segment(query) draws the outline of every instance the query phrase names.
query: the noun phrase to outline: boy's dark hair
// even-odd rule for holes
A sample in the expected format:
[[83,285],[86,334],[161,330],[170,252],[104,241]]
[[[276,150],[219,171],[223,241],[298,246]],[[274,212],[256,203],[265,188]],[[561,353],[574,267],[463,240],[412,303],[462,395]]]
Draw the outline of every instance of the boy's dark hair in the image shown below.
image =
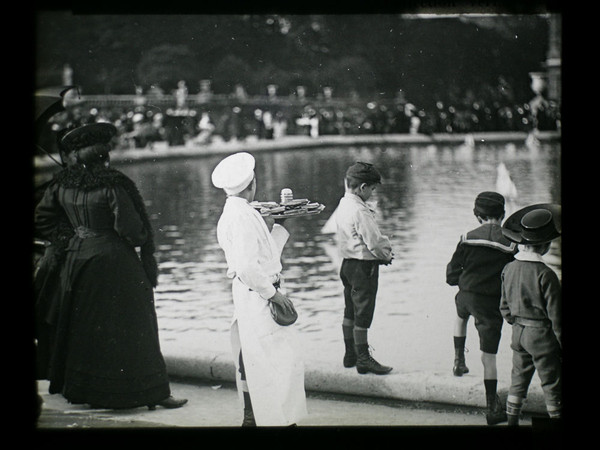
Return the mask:
[[545,242],[547,243],[535,244],[524,244],[531,248],[532,251],[539,254],[542,254],[545,249],[546,251],[546,247],[550,245],[552,243],[550,242]]
[[479,217],[483,220],[490,220],[492,219],[501,220],[504,214],[504,212],[502,213],[497,215],[481,214],[474,214]]
[[376,182],[367,182],[357,178],[350,176],[345,176],[347,184],[350,189],[354,189],[360,186],[360,185],[364,183],[368,186],[379,184]]
[[381,183],[381,175],[377,169],[371,163],[361,162],[356,162],[348,168],[345,175],[348,184],[350,188],[354,188],[360,186],[360,184],[365,183],[368,185],[379,184]]

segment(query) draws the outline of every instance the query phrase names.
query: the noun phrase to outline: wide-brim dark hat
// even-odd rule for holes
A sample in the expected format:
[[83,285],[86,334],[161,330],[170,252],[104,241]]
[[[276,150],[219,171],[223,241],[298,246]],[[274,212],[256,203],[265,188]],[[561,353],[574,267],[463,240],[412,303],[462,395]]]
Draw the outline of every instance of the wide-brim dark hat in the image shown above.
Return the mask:
[[502,232],[504,236],[515,243],[529,245],[534,245],[547,243],[560,236],[562,232],[561,217],[561,205],[557,204],[543,203],[527,206],[517,211],[507,218],[502,227]]
[[61,146],[68,152],[74,151],[86,147],[97,144],[108,144],[117,132],[116,127],[109,123],[99,122],[81,126],[65,133],[60,140]]

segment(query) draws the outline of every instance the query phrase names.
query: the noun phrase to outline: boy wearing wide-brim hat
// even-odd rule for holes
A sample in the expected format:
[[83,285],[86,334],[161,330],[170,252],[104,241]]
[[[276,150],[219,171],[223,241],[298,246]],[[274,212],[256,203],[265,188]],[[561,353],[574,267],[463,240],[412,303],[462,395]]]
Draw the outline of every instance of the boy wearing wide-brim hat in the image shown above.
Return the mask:
[[562,393],[561,389],[562,343],[561,311],[562,307],[560,280],[557,275],[541,258],[549,250],[552,241],[561,235],[561,206],[556,204],[536,204],[521,209],[508,218],[503,226],[503,234],[512,241],[518,244],[519,250],[515,257],[515,261],[507,265],[502,272],[502,293],[500,310],[505,320],[512,325],[512,334],[513,364],[507,402],[508,425],[518,426],[519,417],[533,374],[537,369],[544,394],[547,411],[551,418],[561,418]]
[[486,416],[487,424],[492,425],[506,421],[506,414],[497,394],[497,372],[496,357],[501,337],[503,320],[499,310],[501,291],[501,272],[505,265],[513,260],[517,246],[502,235],[501,222],[505,214],[505,201],[503,196],[495,192],[486,191],[479,193],[475,200],[473,213],[481,225],[462,236],[450,261],[447,266],[446,280],[449,285],[458,286],[459,290],[455,297],[456,309],[454,336],[455,357],[453,371],[455,377],[470,372],[466,365],[464,351],[468,319],[473,315],[480,342],[481,358],[484,370],[484,381],[487,409]]
[[391,372],[392,367],[382,365],[371,356],[368,341],[368,330],[371,325],[374,314],[380,264],[390,264],[393,258],[392,248],[388,237],[381,233],[376,223],[374,213],[365,202],[370,198],[377,185],[381,183],[381,175],[371,163],[357,162],[348,168],[345,177],[345,194],[336,210],[337,242],[343,260],[340,271],[340,275],[344,288],[345,307],[342,328],[346,350],[343,360],[343,365],[348,368],[355,367],[360,374],[372,373],[383,375]]

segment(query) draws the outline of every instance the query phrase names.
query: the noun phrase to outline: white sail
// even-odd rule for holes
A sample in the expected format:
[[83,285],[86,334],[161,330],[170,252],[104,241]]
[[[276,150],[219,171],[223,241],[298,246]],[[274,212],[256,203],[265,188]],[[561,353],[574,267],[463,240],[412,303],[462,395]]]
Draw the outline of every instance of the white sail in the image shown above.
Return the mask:
[[509,217],[514,212],[518,209],[517,203],[518,192],[515,184],[513,181],[507,168],[502,161],[497,168],[496,191],[497,192],[505,197],[505,217]]
[[496,191],[500,194],[504,196],[506,200],[516,200],[518,194],[517,189],[515,184],[511,178],[510,174],[504,163],[501,162],[497,168]]
[[337,207],[331,215],[321,230],[321,233],[326,234],[331,234],[336,233],[337,229],[337,226],[335,220],[335,216],[337,211]]

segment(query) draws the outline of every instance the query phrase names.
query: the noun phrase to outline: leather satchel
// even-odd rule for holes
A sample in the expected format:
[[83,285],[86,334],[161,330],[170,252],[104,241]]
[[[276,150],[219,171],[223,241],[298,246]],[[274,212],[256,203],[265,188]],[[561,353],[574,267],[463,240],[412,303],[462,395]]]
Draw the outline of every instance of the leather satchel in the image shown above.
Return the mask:
[[292,314],[285,312],[283,307],[279,304],[274,302],[269,302],[270,309],[271,315],[275,321],[277,323],[282,326],[288,326],[296,322],[298,315],[295,309]]

